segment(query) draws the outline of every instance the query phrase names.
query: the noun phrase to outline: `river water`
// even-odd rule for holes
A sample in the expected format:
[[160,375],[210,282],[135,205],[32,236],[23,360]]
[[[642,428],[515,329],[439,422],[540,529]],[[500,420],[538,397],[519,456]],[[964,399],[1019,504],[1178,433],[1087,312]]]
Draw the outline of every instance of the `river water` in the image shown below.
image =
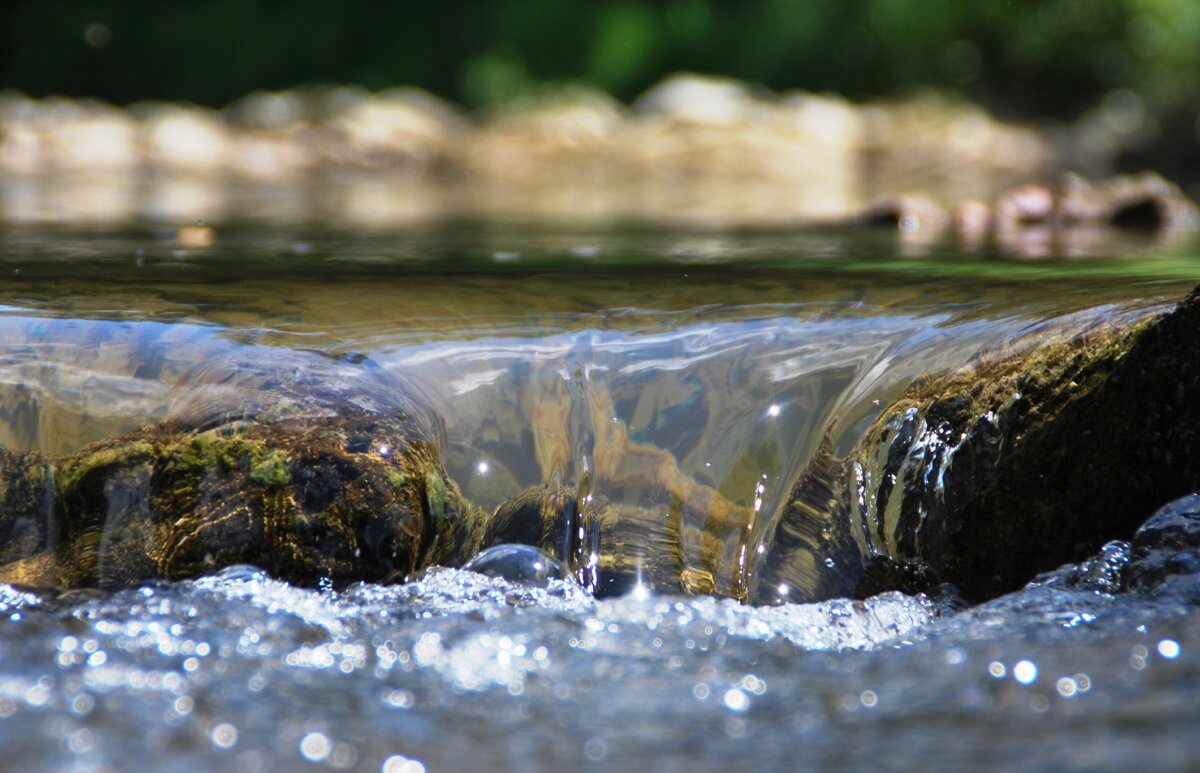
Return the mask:
[[[371,367],[401,380],[442,419],[439,442],[448,471],[470,499],[489,509],[527,487],[552,482],[665,517],[673,507],[663,475],[694,482],[766,526],[824,438],[842,452],[914,377],[960,365],[980,349],[1086,313],[1159,308],[1196,282],[1195,244],[1112,239],[1006,253],[900,240],[890,232],[741,230],[452,221],[368,230],[248,221],[220,227],[213,247],[182,247],[174,230],[142,225],[82,227],[12,224],[0,228],[0,447],[60,455],[168,415],[191,398],[188,378],[226,356],[319,357],[349,369]],[[648,579],[627,595],[595,599],[571,580],[529,586],[455,569],[435,570],[401,585],[294,588],[244,566],[209,577],[106,594],[0,587],[0,744],[10,769],[118,770],[141,764],[163,770],[596,770],[880,769],[1189,769],[1200,756],[1194,728],[1200,713],[1200,594],[1178,589],[1132,594],[1045,578],[1020,592],[968,610],[954,600],[889,594],[858,603],[799,588],[792,604],[752,608]],[[683,509],[684,524],[704,532],[703,512]]]

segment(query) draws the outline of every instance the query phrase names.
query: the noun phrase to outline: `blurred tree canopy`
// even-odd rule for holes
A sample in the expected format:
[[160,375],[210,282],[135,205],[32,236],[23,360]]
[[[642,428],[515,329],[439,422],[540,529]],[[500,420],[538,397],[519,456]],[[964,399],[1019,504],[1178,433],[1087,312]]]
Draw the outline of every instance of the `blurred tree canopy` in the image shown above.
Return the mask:
[[672,0],[465,0],[439,3],[398,0],[157,0],[153,4],[131,0],[7,0],[0,4],[0,85],[35,95],[94,96],[123,104],[146,99],[185,100],[219,107],[252,90],[283,88],[310,82],[355,83],[371,88],[414,84],[471,107],[486,107],[555,83],[574,82],[600,87],[627,101],[670,72],[684,70],[732,76],[778,90],[836,91],[857,98],[895,94],[923,85],[954,89],[1006,115],[1072,117],[1117,88],[1136,92],[1150,112],[1160,115],[1200,105],[1200,0]]

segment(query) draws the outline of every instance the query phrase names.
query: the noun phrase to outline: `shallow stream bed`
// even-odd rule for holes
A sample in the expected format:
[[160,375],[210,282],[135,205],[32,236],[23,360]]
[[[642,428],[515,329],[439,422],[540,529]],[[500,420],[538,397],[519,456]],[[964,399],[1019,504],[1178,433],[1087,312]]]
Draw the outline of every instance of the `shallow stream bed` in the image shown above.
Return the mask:
[[[825,436],[841,453],[912,379],[960,365],[981,349],[1085,315],[1156,309],[1185,294],[1200,277],[1196,245],[1110,240],[1012,255],[903,241],[888,232],[677,229],[460,221],[369,232],[249,221],[219,228],[213,247],[185,248],[173,229],[0,225],[0,448],[62,454],[166,416],[199,398],[193,386],[208,363],[233,355],[321,357],[347,369],[377,368],[416,394],[443,422],[439,442],[447,469],[470,499],[489,510],[526,487],[549,483],[667,517],[675,505],[642,465],[655,458],[756,516],[750,530],[764,530]],[[461,570],[434,570],[404,585],[297,588],[239,566],[201,579],[119,591],[56,593],[0,585],[0,742],[8,769],[429,770],[1044,769],[1189,769],[1200,759],[1200,619],[1194,591],[1118,595],[1048,580],[975,608],[890,593],[859,603],[796,589],[797,603],[755,608],[640,581],[629,595],[596,600],[572,581],[527,587]],[[683,511],[685,525],[704,532],[703,513]]]

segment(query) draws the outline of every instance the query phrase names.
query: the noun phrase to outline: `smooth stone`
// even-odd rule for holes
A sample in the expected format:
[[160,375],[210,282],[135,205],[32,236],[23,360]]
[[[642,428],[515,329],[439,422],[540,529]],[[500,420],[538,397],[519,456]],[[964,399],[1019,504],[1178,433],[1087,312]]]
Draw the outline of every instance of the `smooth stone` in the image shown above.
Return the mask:
[[561,563],[533,546],[522,544],[503,544],[491,547],[481,552],[464,565],[463,569],[492,577],[503,579],[511,583],[546,587],[552,579],[564,580],[568,577]]
[[1188,596],[1195,595],[1200,577],[1200,493],[1193,493],[1172,501],[1155,512],[1136,532],[1133,539],[1133,556],[1121,575],[1126,589],[1161,594],[1177,595],[1181,592]]

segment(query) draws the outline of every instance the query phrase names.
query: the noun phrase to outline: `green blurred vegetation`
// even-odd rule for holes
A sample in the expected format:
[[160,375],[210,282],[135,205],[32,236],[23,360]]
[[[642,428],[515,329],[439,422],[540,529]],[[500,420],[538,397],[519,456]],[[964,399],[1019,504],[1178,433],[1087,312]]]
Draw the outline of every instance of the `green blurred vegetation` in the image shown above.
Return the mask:
[[283,88],[310,82],[358,83],[370,88],[410,83],[475,108],[528,93],[547,83],[577,82],[600,87],[627,101],[670,72],[688,70],[732,76],[775,89],[830,90],[858,98],[894,94],[922,85],[954,89],[1006,115],[1073,117],[1116,88],[1135,91],[1152,114],[1161,115],[1200,104],[1200,0],[644,0],[472,0],[444,3],[367,0],[157,0],[151,3],[128,0],[7,0],[0,4],[0,85],[40,96],[56,93],[104,98],[121,104],[146,99],[174,99],[221,106],[252,90]]

